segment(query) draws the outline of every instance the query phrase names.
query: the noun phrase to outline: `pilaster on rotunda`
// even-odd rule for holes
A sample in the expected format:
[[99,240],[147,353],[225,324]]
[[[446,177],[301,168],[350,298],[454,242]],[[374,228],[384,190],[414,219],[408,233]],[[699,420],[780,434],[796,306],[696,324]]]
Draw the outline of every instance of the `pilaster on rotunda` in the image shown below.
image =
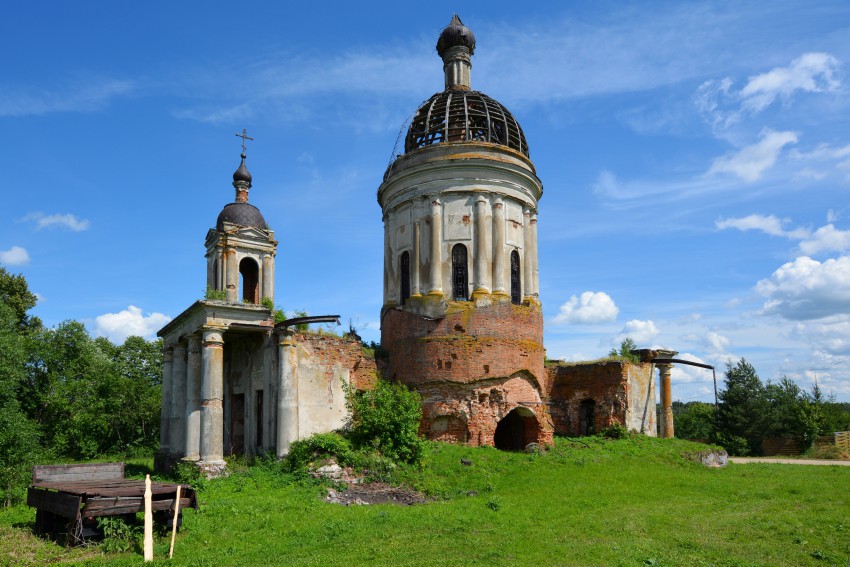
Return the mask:
[[[513,115],[497,101],[471,88],[471,59],[477,43],[471,31],[455,15],[437,40],[437,51],[443,61],[446,89],[432,96],[415,112],[405,136],[404,152],[389,165],[377,195],[384,219],[384,281],[382,317],[382,344],[389,354],[388,377],[427,393],[437,384],[453,384],[444,394],[452,407],[468,408],[455,416],[436,415],[433,411],[441,402],[426,399],[423,431],[436,438],[464,423],[466,442],[517,448],[530,438],[543,443],[551,439],[551,421],[547,417],[540,382],[544,374],[543,324],[537,279],[537,208],[543,189],[530,158],[525,135]],[[478,408],[481,389],[504,388],[511,384],[501,404],[486,403],[488,411]],[[526,384],[520,397],[508,395],[520,383]],[[508,419],[507,433],[496,434],[497,427]]]

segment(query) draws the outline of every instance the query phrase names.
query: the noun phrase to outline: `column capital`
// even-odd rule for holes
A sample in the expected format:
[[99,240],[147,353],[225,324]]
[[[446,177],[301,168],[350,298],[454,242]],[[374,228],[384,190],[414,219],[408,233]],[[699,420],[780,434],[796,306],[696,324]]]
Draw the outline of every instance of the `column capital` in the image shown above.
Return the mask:
[[188,347],[189,352],[196,354],[200,352],[202,340],[201,336],[197,334],[194,334],[187,337]]
[[203,336],[203,345],[206,346],[220,345],[224,343],[223,337],[224,327],[204,326],[201,328]]
[[171,347],[163,347],[163,362],[165,363],[169,363],[173,361],[173,348]]

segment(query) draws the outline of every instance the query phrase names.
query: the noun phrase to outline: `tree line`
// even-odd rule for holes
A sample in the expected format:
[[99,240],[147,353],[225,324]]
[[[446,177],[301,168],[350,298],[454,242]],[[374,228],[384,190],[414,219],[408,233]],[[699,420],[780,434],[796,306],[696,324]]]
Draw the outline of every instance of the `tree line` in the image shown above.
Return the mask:
[[37,463],[89,459],[109,455],[148,453],[158,446],[161,399],[161,341],[147,341],[140,337],[131,337],[119,346],[102,337],[92,338],[82,323],[67,320],[54,328],[46,328],[38,318],[28,314],[38,301],[22,275],[13,275],[0,266],[0,495],[7,505],[20,498],[29,480],[31,467]]
[[816,382],[808,392],[785,376],[777,382],[762,382],[753,366],[743,358],[736,362],[727,364],[723,388],[718,394],[718,405],[699,402],[673,402],[675,430],[676,437],[709,441],[722,445],[731,455],[761,455],[763,440],[772,437],[787,437],[797,439],[805,450],[810,448],[817,437],[839,431],[850,430],[850,404],[836,402],[834,395],[825,395]]

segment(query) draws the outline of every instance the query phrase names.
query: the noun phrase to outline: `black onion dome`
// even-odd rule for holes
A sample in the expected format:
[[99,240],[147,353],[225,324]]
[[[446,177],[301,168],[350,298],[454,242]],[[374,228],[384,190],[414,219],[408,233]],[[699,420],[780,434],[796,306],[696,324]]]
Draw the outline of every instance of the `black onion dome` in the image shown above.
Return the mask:
[[244,153],[240,155],[242,159],[240,165],[233,175],[233,182],[246,182],[250,185],[252,182],[252,177],[245,164],[246,155]]
[[475,46],[475,38],[471,30],[462,23],[458,15],[456,13],[448,26],[444,28],[438,39],[436,47],[438,54],[442,57],[445,51],[452,47],[460,46],[464,46],[468,48],[471,56],[474,52]]
[[529,150],[522,128],[510,112],[497,101],[478,91],[466,91],[448,90],[434,95],[419,107],[412,120],[405,139],[405,153],[427,146],[444,142],[457,142],[480,141],[502,145],[517,151],[529,158]]
[[267,225],[265,220],[258,208],[251,204],[247,203],[234,202],[226,205],[219,215],[216,224],[217,230],[222,231],[224,228],[224,223],[229,222],[244,227],[253,227],[263,229],[267,229]]

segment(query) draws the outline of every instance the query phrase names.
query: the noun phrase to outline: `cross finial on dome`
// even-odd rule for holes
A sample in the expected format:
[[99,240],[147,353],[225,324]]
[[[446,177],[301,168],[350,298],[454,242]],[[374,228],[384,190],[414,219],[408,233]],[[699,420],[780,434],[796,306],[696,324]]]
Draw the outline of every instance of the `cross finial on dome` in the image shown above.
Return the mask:
[[246,140],[255,140],[247,135],[247,130],[244,128],[242,134],[234,134],[238,137],[242,138],[242,145],[241,162],[238,168],[233,175],[233,184],[236,190],[236,202],[248,202],[248,191],[251,187],[252,183],[252,177],[245,164],[246,156]]

